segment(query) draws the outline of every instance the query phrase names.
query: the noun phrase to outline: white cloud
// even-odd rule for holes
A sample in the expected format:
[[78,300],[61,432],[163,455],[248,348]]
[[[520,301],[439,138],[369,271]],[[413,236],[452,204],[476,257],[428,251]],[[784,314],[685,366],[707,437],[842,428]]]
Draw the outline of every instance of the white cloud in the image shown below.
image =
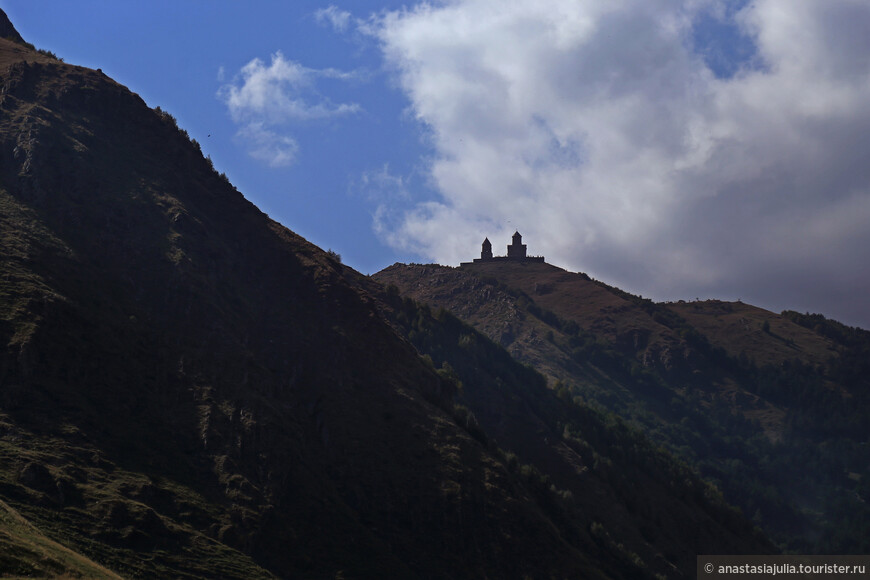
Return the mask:
[[[240,84],[229,84],[222,87],[220,95],[225,101],[234,120],[238,122],[257,117],[272,125],[290,121],[323,118],[359,112],[360,106],[354,103],[333,104],[327,99],[316,94],[314,87],[317,78],[334,78],[345,79],[352,78],[353,74],[330,69],[316,70],[307,68],[296,62],[287,60],[279,50],[272,56],[271,63],[267,66],[259,59],[255,58],[241,69],[239,77]],[[312,95],[317,100],[311,102]]]
[[335,5],[331,5],[326,8],[320,9],[315,12],[315,19],[320,23],[329,23],[336,32],[343,32],[347,30],[351,22],[352,16],[350,12],[339,9]]
[[356,181],[351,184],[350,189],[352,194],[361,196],[375,208],[372,213],[372,222],[375,233],[391,245],[401,245],[402,241],[395,233],[395,229],[399,227],[404,217],[404,212],[413,205],[413,200],[409,190],[410,177],[393,173],[387,163],[377,169],[364,171]]
[[333,103],[316,90],[317,80],[323,78],[346,80],[355,78],[355,74],[332,69],[309,69],[296,62],[286,59],[279,50],[272,57],[269,66],[256,57],[245,65],[231,83],[223,85],[217,95],[226,105],[233,121],[242,126],[236,136],[250,145],[250,154],[274,167],[285,166],[292,163],[299,148],[294,138],[284,134],[286,126],[295,123],[333,118],[358,113],[362,108],[356,103]]
[[394,174],[386,162],[382,167],[376,170],[368,170],[362,173],[358,182],[353,188],[363,195],[369,200],[377,203],[403,201],[412,199],[408,190],[408,177]]
[[[870,210],[870,64],[870,4],[856,0],[754,0],[735,13],[725,0],[553,0],[548,2],[481,0],[456,0],[385,14],[371,30],[411,103],[413,114],[429,128],[436,155],[430,173],[442,199],[420,201],[389,234],[395,247],[412,248],[437,261],[451,263],[470,258],[484,235],[507,242],[515,227],[523,233],[531,251],[546,253],[548,260],[659,298],[733,295],[781,308],[824,309],[829,313],[870,323],[870,306],[861,302],[812,304],[820,296],[847,296],[839,280],[870,285],[870,273],[855,274],[870,236],[862,217]],[[734,75],[719,79],[693,45],[694,26],[711,13],[753,42],[757,54],[733,65]]]
[[298,144],[293,138],[276,133],[265,128],[262,123],[252,123],[240,129],[237,135],[248,147],[250,156],[274,168],[290,166],[295,162],[299,148]]

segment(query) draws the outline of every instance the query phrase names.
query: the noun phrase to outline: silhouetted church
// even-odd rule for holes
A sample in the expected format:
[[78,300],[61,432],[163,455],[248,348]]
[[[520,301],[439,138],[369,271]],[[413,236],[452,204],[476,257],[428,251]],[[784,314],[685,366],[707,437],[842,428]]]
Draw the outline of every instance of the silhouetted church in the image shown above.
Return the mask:
[[[544,256],[527,256],[527,245],[522,243],[522,236],[517,230],[512,237],[512,243],[507,246],[507,256],[493,256],[492,249],[492,244],[486,237],[482,244],[481,257],[478,259],[474,259],[472,263],[488,262],[493,261],[502,261],[506,260],[515,261],[544,262]],[[466,262],[461,264],[470,264]]]

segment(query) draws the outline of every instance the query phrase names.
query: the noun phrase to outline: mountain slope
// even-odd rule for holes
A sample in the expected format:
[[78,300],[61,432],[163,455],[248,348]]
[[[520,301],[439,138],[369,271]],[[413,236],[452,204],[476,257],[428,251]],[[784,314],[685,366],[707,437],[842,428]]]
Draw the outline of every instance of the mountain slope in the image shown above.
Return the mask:
[[[0,536],[26,548],[13,560],[0,560],[1,574],[118,574],[125,577],[222,578],[685,578],[694,576],[694,554],[705,551],[770,552],[771,545],[688,470],[622,423],[554,396],[541,376],[510,359],[506,352],[449,316],[435,314],[357,273],[261,213],[218,172],[168,113],[154,109],[100,72],[69,65],[20,43],[0,39],[0,501],[8,517],[0,518]],[[433,356],[456,367],[433,368]]]
[[865,487],[870,475],[864,421],[870,409],[870,386],[866,372],[870,333],[843,327],[819,317],[789,313],[777,315],[749,305],[716,301],[657,304],[577,274],[543,263],[497,262],[469,264],[459,268],[395,264],[373,277],[434,308],[446,308],[506,347],[514,356],[548,375],[552,389],[568,400],[616,413],[688,462],[723,490],[727,497],[789,550],[825,553],[863,553],[867,548]]
[[598,575],[604,564],[590,562],[564,541],[522,485],[495,456],[460,428],[441,408],[450,394],[444,383],[382,319],[373,299],[355,280],[361,277],[262,214],[218,174],[168,115],[149,109],[139,98],[99,72],[68,65],[0,39],[0,282],[0,420],[0,497],[47,536],[127,577],[166,577],[482,577]]
[[442,309],[436,312],[388,290],[389,317],[420,351],[441,367],[438,373],[457,384],[456,420],[483,443],[503,450],[508,467],[530,482],[564,528],[563,535],[585,541],[588,551],[629,557],[637,568],[665,576],[680,572],[690,576],[698,553],[768,553],[776,550],[739,513],[722,501],[717,490],[699,480],[686,466],[650,443],[648,439],[613,416],[606,416],[583,405],[576,405],[547,388],[545,377],[512,359],[503,349]]
[[[762,551],[768,545],[694,481],[671,493],[664,472],[651,477],[656,496],[676,511],[663,522],[644,514],[644,533],[625,506],[642,504],[649,496],[612,484],[628,477],[612,470],[611,481],[574,475],[574,488],[591,494],[573,503],[547,487],[547,475],[519,465],[456,411],[455,403],[479,393],[499,405],[520,396],[538,410],[518,406],[515,425],[541,425],[552,431],[562,418],[591,432],[575,437],[581,447],[593,441],[619,465],[638,465],[607,450],[611,431],[599,417],[573,417],[531,376],[529,385],[514,383],[495,366],[478,365],[491,383],[479,391],[468,384],[463,398],[453,378],[432,368],[389,319],[394,297],[261,213],[216,171],[169,114],[148,108],[140,98],[97,71],[68,65],[19,43],[0,39],[0,356],[0,497],[7,515],[0,522],[7,546],[25,546],[14,559],[0,560],[0,573],[193,578],[384,578],[563,578],[690,577],[695,546],[722,546],[735,551]],[[692,520],[704,534],[688,539],[667,529]],[[558,450],[579,468],[582,454],[559,442]],[[526,455],[553,455],[547,443]],[[506,381],[509,390],[491,389],[495,379]],[[546,468],[567,471],[557,460]],[[600,506],[593,493],[610,499]]]
[[64,574],[75,577],[118,580],[119,576],[46,537],[37,529],[13,509],[0,501],[0,569],[6,573],[22,577],[56,577]]
[[9,40],[15,43],[24,44],[24,41],[4,12],[0,11],[0,38]]

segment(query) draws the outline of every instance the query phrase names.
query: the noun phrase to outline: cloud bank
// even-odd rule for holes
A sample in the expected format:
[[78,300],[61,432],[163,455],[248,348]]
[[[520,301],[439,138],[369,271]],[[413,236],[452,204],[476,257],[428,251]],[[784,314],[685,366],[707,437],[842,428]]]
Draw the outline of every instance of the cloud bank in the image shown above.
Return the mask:
[[360,112],[360,105],[353,103],[334,104],[316,91],[316,80],[323,78],[346,80],[353,78],[353,74],[331,69],[310,69],[286,58],[279,50],[272,57],[269,65],[256,58],[245,65],[231,82],[222,86],[217,95],[225,103],[233,121],[240,126],[237,137],[248,149],[251,156],[273,167],[289,166],[295,161],[299,146],[295,139],[286,133],[288,127],[295,123],[331,118]]
[[635,292],[661,299],[706,297],[739,298],[768,307],[817,311],[870,328],[870,308],[865,297],[870,280],[865,251],[870,242],[870,4],[861,0],[755,0],[738,4],[717,0],[552,0],[546,3],[517,0],[453,0],[382,14],[369,31],[374,34],[416,117],[426,128],[434,153],[430,175],[440,198],[421,200],[383,237],[397,247],[414,248],[430,259],[449,264],[472,258],[485,234],[498,245],[519,228],[532,253],[545,253],[549,262],[582,271]]

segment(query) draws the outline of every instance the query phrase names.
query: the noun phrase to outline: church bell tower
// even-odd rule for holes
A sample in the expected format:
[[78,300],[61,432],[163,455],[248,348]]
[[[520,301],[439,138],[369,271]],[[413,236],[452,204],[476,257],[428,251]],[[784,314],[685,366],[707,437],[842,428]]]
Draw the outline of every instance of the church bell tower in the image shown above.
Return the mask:
[[492,249],[492,245],[488,238],[485,238],[482,244],[481,256],[481,260],[492,260],[493,256]]
[[517,230],[512,237],[512,244],[507,246],[507,254],[508,258],[521,259],[525,259],[527,254],[527,248],[525,244],[522,244],[522,236]]

